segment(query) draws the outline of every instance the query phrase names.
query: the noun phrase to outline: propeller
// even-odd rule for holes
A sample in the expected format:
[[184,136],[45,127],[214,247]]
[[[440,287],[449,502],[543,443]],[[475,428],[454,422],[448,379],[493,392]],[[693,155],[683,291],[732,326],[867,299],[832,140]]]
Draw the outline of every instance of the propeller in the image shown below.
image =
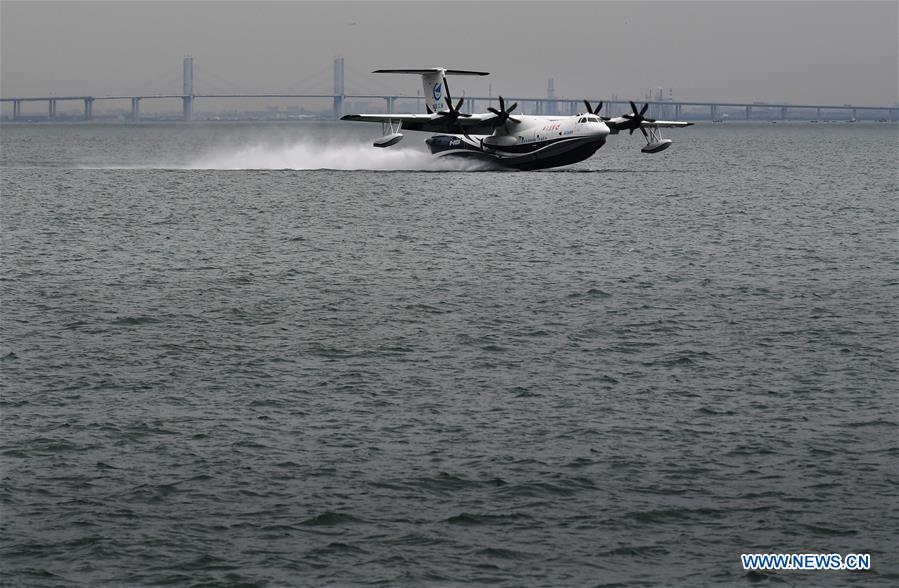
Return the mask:
[[589,114],[598,115],[601,110],[603,106],[603,101],[599,101],[595,109],[593,109],[588,101],[584,99],[584,103],[587,107],[587,111]]
[[461,116],[462,117],[469,117],[470,115],[465,113],[461,113],[460,109],[464,103],[464,96],[460,98],[455,107],[453,105],[449,87],[448,81],[445,77],[443,80],[445,90],[445,94],[444,98],[449,110],[437,112],[442,116],[442,120],[452,123]]
[[584,104],[586,105],[588,114],[598,115],[601,121],[608,121],[612,119],[610,117],[600,116],[599,114],[604,105],[604,101],[599,101],[596,107],[592,108],[588,100],[584,100]]
[[631,136],[634,130],[640,129],[644,135],[648,140],[648,136],[646,130],[641,125],[642,122],[655,122],[655,119],[647,118],[644,115],[648,109],[649,104],[645,103],[639,111],[633,101],[629,101],[634,113],[627,113],[622,116],[628,120],[623,128],[629,129]]
[[500,109],[498,110],[489,106],[487,110],[495,115],[499,118],[501,123],[505,124],[507,121],[511,121],[519,124],[520,120],[511,117],[510,113],[514,111],[518,107],[517,102],[512,104],[507,110],[505,107],[505,102],[502,96],[499,96],[499,103]]

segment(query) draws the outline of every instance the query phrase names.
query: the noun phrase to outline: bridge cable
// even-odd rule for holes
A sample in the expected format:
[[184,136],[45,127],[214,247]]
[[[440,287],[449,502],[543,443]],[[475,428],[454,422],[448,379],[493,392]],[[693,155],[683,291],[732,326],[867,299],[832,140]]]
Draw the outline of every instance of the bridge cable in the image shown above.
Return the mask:
[[[333,92],[333,87],[326,87],[325,91],[319,92],[320,86],[317,84],[332,82],[334,80],[322,79],[322,76],[326,76],[330,72],[329,68],[323,68],[295,82],[283,89],[283,93],[289,93],[294,90],[300,88],[303,93],[329,93]],[[313,80],[316,82],[312,85]]]
[[[361,72],[351,66],[344,63],[344,68],[354,75],[350,80],[353,84],[354,89],[357,87],[361,87],[363,91],[357,93],[362,94],[382,94],[394,96],[404,96],[403,92],[397,92],[396,86],[392,85],[388,82],[379,80],[374,74]],[[345,88],[349,86],[345,78]],[[360,81],[365,79],[365,83]]]
[[180,79],[181,76],[177,69],[169,68],[164,71],[144,82],[139,86],[128,91],[122,94],[125,95],[138,96],[146,93],[147,89],[152,87],[155,94],[181,94],[182,88],[176,86],[176,91],[159,90],[157,84],[164,81],[164,87],[168,87],[168,83]]
[[[209,77],[223,86],[230,89],[230,93],[243,94],[250,94],[254,93],[243,86],[230,81],[227,79],[217,74],[208,68],[204,67],[202,69],[195,67],[195,75],[199,70],[203,77],[204,76]],[[196,76],[195,78],[195,93],[197,93],[196,88],[198,86]]]

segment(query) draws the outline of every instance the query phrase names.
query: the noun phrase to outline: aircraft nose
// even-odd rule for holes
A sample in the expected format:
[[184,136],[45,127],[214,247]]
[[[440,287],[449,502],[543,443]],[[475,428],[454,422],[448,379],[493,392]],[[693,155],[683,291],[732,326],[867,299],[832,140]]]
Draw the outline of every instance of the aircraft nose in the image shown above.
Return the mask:
[[610,134],[610,130],[608,126],[604,121],[599,123],[594,123],[595,129],[593,134],[599,137],[605,138]]

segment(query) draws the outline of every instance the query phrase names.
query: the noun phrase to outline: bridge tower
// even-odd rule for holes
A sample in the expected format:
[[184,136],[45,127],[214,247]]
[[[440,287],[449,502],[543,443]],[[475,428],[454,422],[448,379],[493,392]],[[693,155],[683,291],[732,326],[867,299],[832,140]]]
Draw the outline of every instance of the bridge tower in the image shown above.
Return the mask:
[[554,78],[548,78],[547,89],[547,101],[545,110],[545,114],[552,116],[557,115],[557,108],[555,100],[554,83]]
[[183,104],[183,117],[185,121],[190,121],[192,117],[192,103],[194,91],[193,84],[193,60],[192,56],[186,56],[183,61],[183,92],[182,96]]
[[343,105],[345,94],[344,63],[344,59],[341,55],[335,58],[333,68],[334,93],[333,104],[333,115],[335,119],[339,119],[343,114]]

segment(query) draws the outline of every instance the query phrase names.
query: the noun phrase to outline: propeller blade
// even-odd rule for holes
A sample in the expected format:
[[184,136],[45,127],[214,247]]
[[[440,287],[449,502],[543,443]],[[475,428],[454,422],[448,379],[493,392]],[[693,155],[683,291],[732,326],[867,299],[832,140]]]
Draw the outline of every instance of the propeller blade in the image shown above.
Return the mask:
[[603,101],[599,101],[599,102],[594,112],[594,114],[596,114],[598,115],[602,108],[604,104]]
[[505,108],[505,102],[502,96],[499,96],[500,109],[498,110],[492,107],[488,107],[487,110],[492,113],[497,117],[498,117],[503,124],[505,126],[509,120],[518,123],[521,121],[510,117],[510,113],[518,106],[517,102],[512,104],[509,108]]
[[518,119],[511,117],[510,116],[507,120],[515,123],[519,123],[522,122]]
[[642,116],[645,114],[649,107],[648,101],[647,103],[645,103],[641,110],[639,114]]
[[588,113],[593,114],[593,111],[590,104],[587,100],[584,100],[584,104],[586,105]]
[[455,110],[453,107],[450,88],[448,82],[447,78],[443,77],[443,81],[445,92],[444,96],[444,100],[446,103],[451,114],[453,114],[458,110],[458,106]]
[[635,115],[639,116],[639,113],[637,108],[634,102],[632,101],[629,102]]
[[454,110],[457,112],[459,111],[464,102],[464,95],[462,98],[461,96]]
[[647,141],[649,141],[649,137],[647,131],[641,126],[639,127]]

